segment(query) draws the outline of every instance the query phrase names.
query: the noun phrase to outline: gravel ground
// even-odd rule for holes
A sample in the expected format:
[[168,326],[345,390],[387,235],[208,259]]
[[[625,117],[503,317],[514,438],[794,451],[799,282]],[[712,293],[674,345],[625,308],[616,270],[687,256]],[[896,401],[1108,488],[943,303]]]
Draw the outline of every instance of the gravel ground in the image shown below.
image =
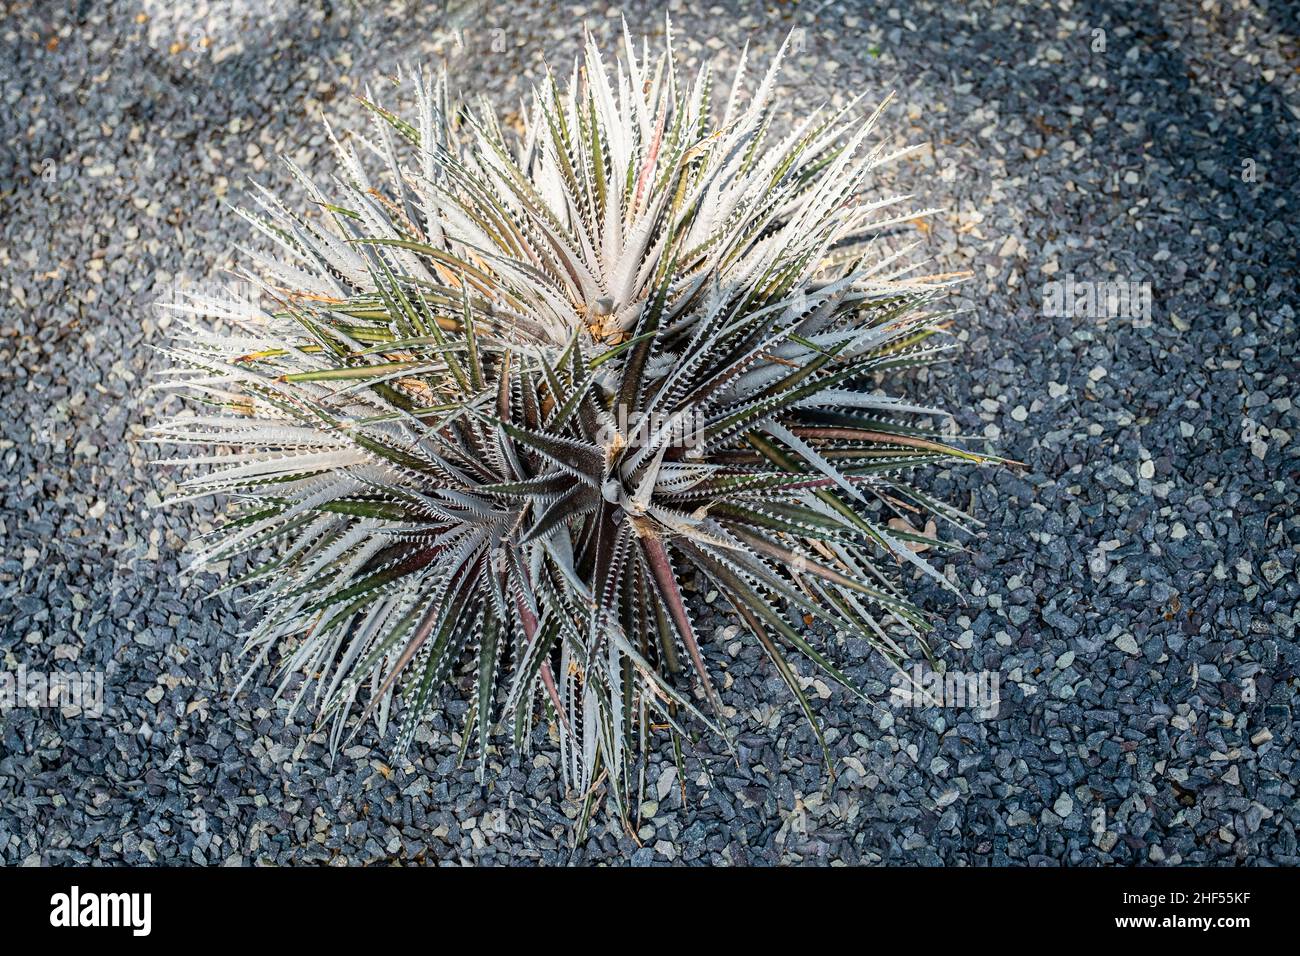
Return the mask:
[[[238,201],[249,178],[285,187],[279,152],[324,173],[320,109],[344,126],[359,112],[350,94],[399,65],[451,58],[457,74],[508,109],[544,57],[566,63],[585,23],[607,40],[618,27],[614,8],[556,4],[274,3],[76,2],[0,4],[0,404],[0,637],[5,669],[105,671],[105,716],[16,708],[0,718],[0,860],[8,864],[503,862],[1060,864],[1299,863],[1297,777],[1297,405],[1297,19],[1285,3],[815,3],[674,5],[674,26],[689,60],[712,54],[729,67],[744,39],[765,58],[790,28],[803,28],[787,81],[810,100],[896,89],[895,128],[934,145],[901,173],[924,202],[949,209],[918,235],[945,268],[971,270],[960,360],[915,385],[955,409],[962,426],[1026,468],[937,474],[932,486],[987,523],[949,572],[968,586],[964,604],[925,588],[920,597],[942,620],[935,645],[949,671],[997,673],[1002,707],[992,720],[968,709],[869,707],[813,685],[841,773],[828,787],[811,734],[757,650],[723,638],[710,648],[741,726],[739,767],[709,738],[687,752],[681,780],[668,753],[650,768],[638,844],[602,819],[579,847],[545,740],[528,758],[492,758],[486,791],[454,763],[453,725],[437,723],[404,760],[391,762],[373,728],[335,760],[261,688],[233,699],[240,616],[228,599],[205,598],[216,579],[178,577],[194,511],[158,508],[159,480],[138,440],[159,399],[146,391],[168,332],[152,305],[178,285],[214,279],[248,235],[224,204]],[[1149,317],[1044,317],[1044,282],[1150,282]],[[849,641],[835,652],[878,700],[887,698],[886,672]],[[660,7],[627,6],[633,28],[660,29]]]

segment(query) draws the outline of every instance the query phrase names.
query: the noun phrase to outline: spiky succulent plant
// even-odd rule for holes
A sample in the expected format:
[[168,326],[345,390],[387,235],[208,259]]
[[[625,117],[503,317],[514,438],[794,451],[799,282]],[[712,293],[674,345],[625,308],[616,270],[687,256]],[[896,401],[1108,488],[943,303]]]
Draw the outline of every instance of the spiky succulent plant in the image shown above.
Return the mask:
[[[217,447],[215,453],[172,461],[202,467],[180,484],[181,496],[228,495],[241,506],[197,551],[198,566],[242,554],[261,556],[234,584],[251,585],[260,617],[247,642],[256,664],[279,650],[285,690],[333,715],[334,743],[360,701],[386,718],[394,693],[400,694],[402,748],[451,683],[469,690],[465,735],[482,761],[500,723],[523,745],[540,715],[555,727],[567,784],[589,797],[601,782],[622,810],[653,737],[715,722],[723,707],[692,619],[689,581],[716,590],[735,622],[757,642],[816,728],[799,673],[810,666],[851,688],[806,625],[812,621],[865,639],[898,663],[926,624],[901,591],[901,573],[913,567],[947,584],[916,551],[937,542],[902,529],[897,516],[924,511],[960,523],[965,517],[906,483],[919,466],[983,460],[926,430],[939,412],[881,392],[881,378],[941,353],[934,302],[944,277],[916,277],[904,254],[871,236],[918,213],[898,214],[906,196],[872,196],[873,173],[896,153],[872,139],[880,112],[816,111],[774,134],[776,62],[750,95],[743,94],[744,58],[717,111],[710,68],[684,81],[670,47],[653,62],[625,33],[623,54],[611,75],[592,41],[566,83],[548,77],[533,93],[517,131],[504,128],[490,111],[453,108],[445,79],[410,78],[417,109],[410,123],[373,102],[374,134],[337,143],[343,173],[331,198],[294,168],[314,206],[301,215],[262,191],[247,218],[280,252],[256,270],[268,306],[201,300],[188,307],[170,381],[198,406],[156,429],[159,441]],[[372,179],[356,147],[377,157],[385,175]]]

